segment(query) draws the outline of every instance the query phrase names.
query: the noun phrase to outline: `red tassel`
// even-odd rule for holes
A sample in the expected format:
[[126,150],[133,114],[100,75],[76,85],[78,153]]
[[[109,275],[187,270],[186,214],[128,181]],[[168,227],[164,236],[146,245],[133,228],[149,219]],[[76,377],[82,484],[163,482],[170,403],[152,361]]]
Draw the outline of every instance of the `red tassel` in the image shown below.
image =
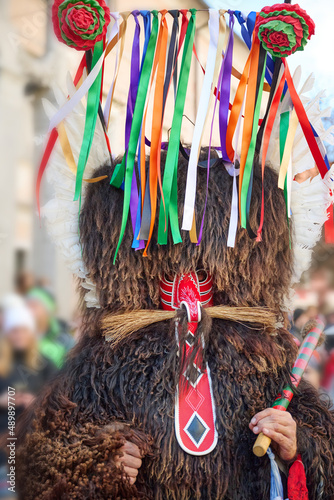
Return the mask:
[[289,470],[288,481],[288,496],[289,500],[309,500],[308,491],[306,484],[306,480],[305,469],[300,455],[298,455],[297,459],[292,465]]

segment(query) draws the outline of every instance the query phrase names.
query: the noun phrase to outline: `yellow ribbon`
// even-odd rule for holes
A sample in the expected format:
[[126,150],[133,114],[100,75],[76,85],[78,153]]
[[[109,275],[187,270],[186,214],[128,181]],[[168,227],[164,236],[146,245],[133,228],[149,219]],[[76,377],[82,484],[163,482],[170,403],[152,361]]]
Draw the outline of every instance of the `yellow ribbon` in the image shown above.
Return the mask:
[[290,121],[286,141],[282,160],[279,173],[278,186],[280,189],[284,189],[285,180],[291,156],[293,144],[298,124],[299,123],[297,114],[295,109],[292,110]]
[[[65,126],[62,121],[58,126],[58,130],[59,140],[65,159],[72,173],[76,176],[77,171],[77,167],[66,131]],[[95,183],[101,181],[109,176],[105,175],[89,179],[84,179],[84,182],[91,183]]]

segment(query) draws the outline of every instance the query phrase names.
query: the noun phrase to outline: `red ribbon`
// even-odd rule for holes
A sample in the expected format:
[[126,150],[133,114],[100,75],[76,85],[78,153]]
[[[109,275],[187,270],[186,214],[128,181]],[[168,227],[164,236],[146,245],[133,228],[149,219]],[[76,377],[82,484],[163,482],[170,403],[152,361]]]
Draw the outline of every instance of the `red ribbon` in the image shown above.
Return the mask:
[[[41,181],[46,168],[50,157],[57,140],[58,136],[58,132],[55,127],[51,132],[39,167],[36,184],[36,194],[38,213],[40,218],[40,193]],[[74,86],[77,86],[82,76],[84,68],[86,67],[86,59],[84,55],[81,61],[74,79]]]
[[297,92],[294,85],[286,60],[282,57],[282,61],[285,67],[286,78],[292,101],[298,117],[301,126],[306,140],[322,178],[325,176],[328,171],[328,169],[313,133],[310,123],[303,105]]
[[284,71],[274,97],[270,110],[266,127],[263,141],[262,164],[262,187],[261,210],[260,223],[258,228],[257,235],[257,241],[261,241],[261,235],[263,227],[264,217],[264,182],[263,184],[264,176],[265,164],[269,145],[271,134],[282,94],[284,88],[285,80],[285,71]]

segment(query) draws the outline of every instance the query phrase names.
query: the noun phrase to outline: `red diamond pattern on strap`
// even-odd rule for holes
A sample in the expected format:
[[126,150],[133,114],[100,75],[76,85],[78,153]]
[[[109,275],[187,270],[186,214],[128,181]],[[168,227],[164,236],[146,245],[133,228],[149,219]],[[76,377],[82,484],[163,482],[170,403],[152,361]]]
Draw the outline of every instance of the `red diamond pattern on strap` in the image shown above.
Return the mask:
[[[189,378],[185,372],[180,377],[186,377],[189,383],[185,384],[185,380],[180,380],[177,388],[175,408],[175,431],[178,442],[182,449],[191,455],[204,455],[210,453],[216,445],[218,437],[215,420],[215,410],[209,366],[207,364],[203,373],[198,367],[195,361],[202,357],[204,344],[202,339],[202,347],[199,351],[194,361],[194,367]],[[201,319],[201,307],[208,307],[213,305],[212,284],[212,279],[207,275],[203,280],[199,280],[197,273],[193,272],[188,274],[177,276],[171,281],[165,278],[160,284],[160,291],[162,308],[166,310],[173,310],[185,305],[188,315],[188,332],[185,346],[187,359],[191,354],[193,341],[196,337],[198,323]],[[183,356],[183,352],[178,354]]]

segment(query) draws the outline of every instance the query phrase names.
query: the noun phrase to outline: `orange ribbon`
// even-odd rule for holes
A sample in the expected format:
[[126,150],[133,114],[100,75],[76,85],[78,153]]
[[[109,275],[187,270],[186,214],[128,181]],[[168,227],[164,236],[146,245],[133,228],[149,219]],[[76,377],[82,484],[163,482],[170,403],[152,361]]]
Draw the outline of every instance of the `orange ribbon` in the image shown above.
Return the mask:
[[[153,68],[151,86],[153,81],[154,75],[157,67],[157,74],[155,88],[154,102],[153,106],[154,110],[152,122],[151,148],[150,157],[149,182],[150,190],[151,212],[151,217],[149,234],[143,256],[147,256],[147,250],[152,236],[156,215],[158,175],[161,179],[160,166],[161,157],[160,155],[162,134],[163,116],[163,99],[164,81],[168,36],[168,25],[165,17],[168,11],[164,10],[160,12],[162,16],[158,38],[157,47]],[[144,123],[141,137],[145,136],[145,124],[148,105],[145,112]]]
[[239,209],[241,214],[241,208],[240,204],[241,200],[241,194],[243,175],[252,134],[255,107],[256,103],[256,93],[257,79],[260,45],[260,40],[256,36],[251,49],[249,77],[249,80],[246,97],[245,110],[244,114],[245,116],[243,130],[240,163],[239,186]]
[[239,118],[241,112],[248,79],[250,63],[251,58],[252,54],[252,50],[251,50],[245,65],[243,73],[240,79],[234,99],[231,111],[226,134],[226,146],[227,154],[233,163],[235,154],[232,144],[233,139]]
[[272,131],[278,108],[284,87],[285,79],[285,72],[284,70],[272,102],[267,122],[263,140],[262,161],[262,187],[261,210],[260,222],[257,234],[257,241],[261,241],[261,235],[263,226],[264,218],[264,183],[263,185],[265,165],[271,135]]

